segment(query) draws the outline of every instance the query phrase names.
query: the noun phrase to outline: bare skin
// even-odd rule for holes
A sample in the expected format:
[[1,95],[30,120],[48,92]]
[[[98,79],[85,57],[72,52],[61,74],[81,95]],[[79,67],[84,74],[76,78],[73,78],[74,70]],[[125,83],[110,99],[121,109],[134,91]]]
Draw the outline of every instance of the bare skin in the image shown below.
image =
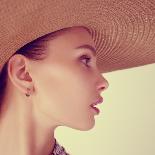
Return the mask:
[[[7,88],[7,92],[3,101],[3,105],[0,121],[0,154],[10,155],[48,155],[52,150],[54,146],[54,131],[59,126],[64,126],[83,131],[93,129],[95,122],[94,114],[90,106],[100,95],[103,90],[102,87],[108,88],[108,82],[100,73],[96,65],[96,58],[89,49],[75,49],[75,47],[85,44],[88,44],[95,47],[94,43],[89,33],[84,28],[76,28],[63,34],[51,41],[48,47],[48,56],[45,60],[39,61],[32,61],[21,55],[15,55],[9,60],[8,73],[9,75]],[[81,60],[80,57],[85,54],[92,58],[90,62],[86,65],[86,59]],[[30,97],[26,97],[27,88],[31,88]]]

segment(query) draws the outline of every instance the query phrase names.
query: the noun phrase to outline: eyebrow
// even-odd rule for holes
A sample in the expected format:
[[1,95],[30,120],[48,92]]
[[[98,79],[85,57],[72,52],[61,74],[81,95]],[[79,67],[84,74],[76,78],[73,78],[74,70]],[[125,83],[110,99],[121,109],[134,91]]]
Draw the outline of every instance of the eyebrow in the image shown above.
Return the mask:
[[88,49],[92,52],[93,56],[96,56],[96,49],[92,46],[88,44],[84,44],[84,45],[79,46],[74,49]]

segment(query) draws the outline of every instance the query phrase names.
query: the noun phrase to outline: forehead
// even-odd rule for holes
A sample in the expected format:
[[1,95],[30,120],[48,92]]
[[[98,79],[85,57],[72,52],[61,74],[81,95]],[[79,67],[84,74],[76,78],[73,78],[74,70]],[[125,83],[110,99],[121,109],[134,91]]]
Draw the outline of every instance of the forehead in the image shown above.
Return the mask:
[[91,35],[87,29],[83,27],[71,27],[71,28],[62,30],[57,32],[56,33],[53,40],[52,38],[50,42],[49,40],[50,46],[51,47],[55,47],[53,46],[59,47],[57,46],[62,47],[73,47],[78,49],[83,48],[91,50],[93,53],[94,55],[95,53],[95,47],[94,42]]

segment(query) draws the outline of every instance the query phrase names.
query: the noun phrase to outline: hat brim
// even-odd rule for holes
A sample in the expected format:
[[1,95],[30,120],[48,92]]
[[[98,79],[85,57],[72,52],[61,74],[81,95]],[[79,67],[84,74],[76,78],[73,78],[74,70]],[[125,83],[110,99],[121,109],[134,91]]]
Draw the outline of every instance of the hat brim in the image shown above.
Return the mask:
[[121,0],[82,0],[59,0],[55,1],[37,0],[29,1],[17,0],[13,2],[8,1],[8,4],[0,2],[0,10],[2,10],[0,14],[0,43],[0,66],[2,66],[15,51],[27,43],[37,38],[46,34],[66,27],[79,26],[86,26],[90,31],[96,47],[97,53],[97,65],[102,74],[103,73],[119,70],[141,66],[148,64],[155,63],[155,2],[150,0],[144,2],[137,0],[134,1],[130,0],[119,1]]

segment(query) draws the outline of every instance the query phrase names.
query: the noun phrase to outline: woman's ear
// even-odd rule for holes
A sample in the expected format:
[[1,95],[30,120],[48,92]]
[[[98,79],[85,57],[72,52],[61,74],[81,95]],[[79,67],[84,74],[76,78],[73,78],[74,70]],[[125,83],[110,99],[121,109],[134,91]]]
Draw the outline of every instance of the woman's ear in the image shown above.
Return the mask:
[[8,78],[15,87],[23,93],[25,94],[27,92],[27,88],[31,88],[32,86],[32,77],[31,77],[28,69],[29,67],[29,60],[24,56],[20,54],[15,54],[17,55],[13,55],[9,60],[8,65]]

